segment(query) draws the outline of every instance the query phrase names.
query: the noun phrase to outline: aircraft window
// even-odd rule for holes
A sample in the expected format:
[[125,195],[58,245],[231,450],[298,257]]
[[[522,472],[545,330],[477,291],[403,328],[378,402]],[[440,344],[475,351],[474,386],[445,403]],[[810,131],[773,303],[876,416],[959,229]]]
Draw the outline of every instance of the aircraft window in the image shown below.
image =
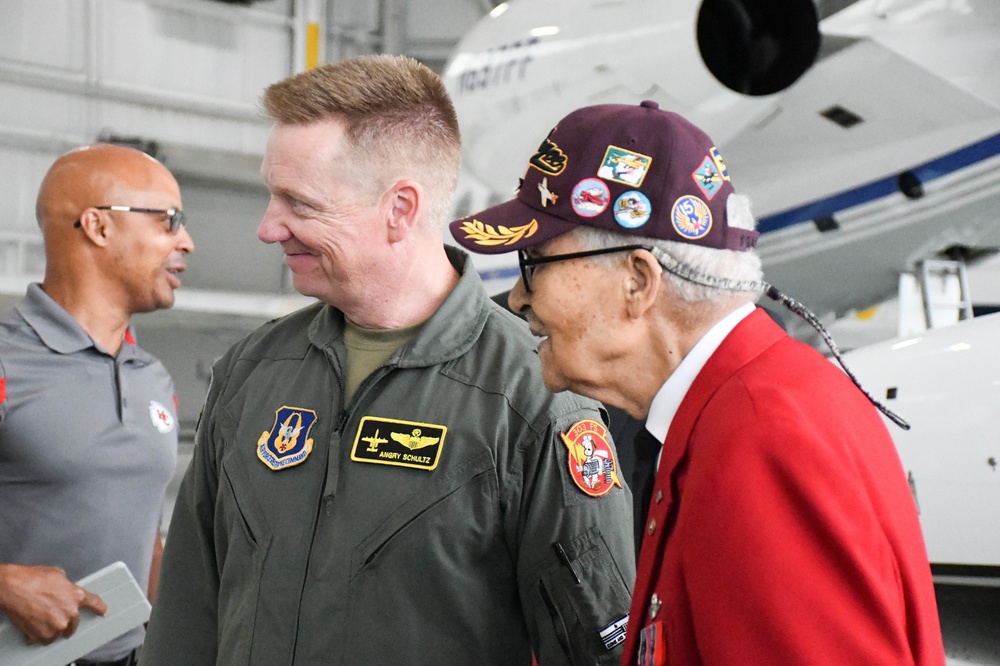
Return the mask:
[[908,199],[918,199],[922,197],[924,193],[922,184],[918,176],[911,171],[907,171],[900,174],[898,178],[898,183],[899,189]]
[[836,230],[840,228],[839,224],[833,216],[822,216],[824,217],[819,217],[814,220],[814,224],[820,232],[827,232]]
[[835,105],[820,112],[820,115],[845,128],[849,128],[864,121],[863,118],[839,105]]

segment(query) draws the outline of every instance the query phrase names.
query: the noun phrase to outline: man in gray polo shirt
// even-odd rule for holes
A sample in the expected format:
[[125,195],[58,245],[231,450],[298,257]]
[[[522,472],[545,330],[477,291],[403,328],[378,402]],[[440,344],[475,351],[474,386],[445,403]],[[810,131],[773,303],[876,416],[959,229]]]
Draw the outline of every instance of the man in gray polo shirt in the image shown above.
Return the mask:
[[[137,346],[130,323],[131,315],[172,306],[186,255],[195,247],[183,224],[179,187],[166,167],[142,152],[125,147],[100,144],[76,149],[57,159],[41,184],[35,212],[45,240],[46,268],[43,283],[30,285],[24,299],[0,316],[0,611],[33,643],[47,643],[74,632],[82,612],[105,613],[104,601],[71,582],[118,560],[124,561],[141,586],[154,596],[160,549],[159,524],[166,486],[175,469],[177,452],[177,407],[172,380],[162,363]],[[82,664],[131,664],[144,635],[141,627],[92,652]]]

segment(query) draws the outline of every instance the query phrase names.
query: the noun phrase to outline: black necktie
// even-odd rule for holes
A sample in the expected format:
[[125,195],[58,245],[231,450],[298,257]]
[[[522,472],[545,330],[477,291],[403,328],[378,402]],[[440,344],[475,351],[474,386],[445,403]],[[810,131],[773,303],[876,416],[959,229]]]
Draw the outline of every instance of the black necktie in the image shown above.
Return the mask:
[[643,536],[646,519],[655,481],[657,469],[657,460],[662,443],[643,426],[636,434],[634,440],[635,459],[632,473],[629,483],[633,493],[634,511],[634,530],[636,555],[637,559]]

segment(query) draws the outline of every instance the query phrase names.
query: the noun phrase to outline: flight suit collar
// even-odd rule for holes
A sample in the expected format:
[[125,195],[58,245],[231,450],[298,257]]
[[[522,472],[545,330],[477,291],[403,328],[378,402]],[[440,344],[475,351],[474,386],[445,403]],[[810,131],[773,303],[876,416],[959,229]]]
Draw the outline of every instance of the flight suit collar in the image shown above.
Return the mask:
[[[489,299],[467,253],[446,244],[445,249],[450,261],[461,277],[438,309],[424,324],[415,337],[394,355],[394,365],[401,368],[430,366],[449,361],[466,353],[480,336],[490,312],[490,308],[486,306]],[[310,325],[308,335],[310,342],[319,348],[325,348],[343,336],[344,314],[332,306],[323,306]]]

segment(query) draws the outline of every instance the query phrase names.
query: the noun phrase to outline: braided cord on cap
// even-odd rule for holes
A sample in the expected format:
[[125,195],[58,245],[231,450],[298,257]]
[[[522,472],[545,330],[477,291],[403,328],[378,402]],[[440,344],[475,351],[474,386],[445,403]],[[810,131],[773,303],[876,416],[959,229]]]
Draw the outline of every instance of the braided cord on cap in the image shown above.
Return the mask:
[[909,430],[911,426],[908,422],[877,400],[862,386],[860,382],[847,366],[842,357],[839,349],[832,337],[822,324],[817,316],[801,303],[783,293],[775,287],[764,281],[736,280],[707,275],[678,260],[654,245],[649,250],[665,270],[681,278],[699,285],[731,291],[744,292],[765,292],[769,298],[780,303],[811,325],[819,334],[832,353],[839,365],[854,384],[877,409],[903,430]]
[[842,369],[855,385],[878,410],[904,430],[909,430],[911,426],[908,422],[878,401],[862,387],[859,381],[847,366],[841,356],[840,351],[833,339],[816,316],[807,308],[799,302],[783,293],[772,285],[767,285],[766,292],[767,296],[773,300],[779,302],[792,312],[804,319],[818,332],[833,354]]
[[692,267],[679,261],[675,258],[658,247],[650,246],[649,250],[665,270],[687,281],[704,286],[731,291],[746,292],[760,292],[769,286],[766,282],[749,280],[736,280],[708,275],[698,271]]

